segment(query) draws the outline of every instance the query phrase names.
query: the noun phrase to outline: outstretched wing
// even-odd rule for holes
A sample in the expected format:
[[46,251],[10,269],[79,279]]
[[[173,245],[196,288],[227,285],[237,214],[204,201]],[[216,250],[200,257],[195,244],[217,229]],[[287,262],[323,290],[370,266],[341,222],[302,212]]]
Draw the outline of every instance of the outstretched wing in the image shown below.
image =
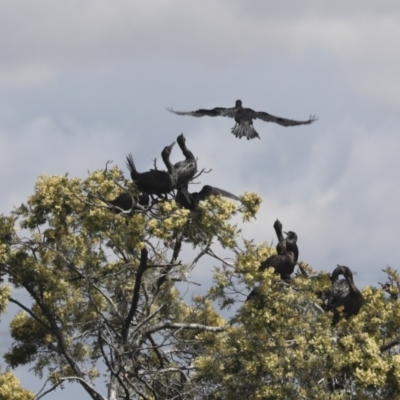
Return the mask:
[[254,119],[258,119],[257,118],[267,122],[273,122],[283,126],[296,126],[301,125],[310,124],[313,122],[318,120],[319,119],[315,116],[311,116],[308,120],[301,121],[289,119],[278,117],[275,116],[265,112],[259,112],[253,111],[252,119],[253,118]]
[[220,195],[238,201],[240,201],[239,197],[222,189],[217,188],[209,185],[205,185],[199,193],[200,200],[204,200],[211,195],[216,195],[214,196]]
[[234,118],[236,114],[236,108],[224,108],[219,107],[208,110],[206,109],[201,109],[194,111],[190,111],[186,112],[182,111],[175,111],[171,108],[166,108],[166,111],[167,110],[178,115],[187,115],[196,117],[209,116],[213,117],[220,116]]

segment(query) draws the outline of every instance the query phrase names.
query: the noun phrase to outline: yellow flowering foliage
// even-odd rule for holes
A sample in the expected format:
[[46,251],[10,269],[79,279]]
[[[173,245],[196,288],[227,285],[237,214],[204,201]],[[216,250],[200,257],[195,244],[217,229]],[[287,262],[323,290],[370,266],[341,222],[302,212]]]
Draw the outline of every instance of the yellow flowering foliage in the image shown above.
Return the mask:
[[8,302],[9,297],[11,293],[11,288],[7,285],[0,285],[0,315],[5,312]]
[[237,312],[228,329],[212,339],[196,361],[196,376],[208,388],[207,397],[215,399],[238,398],[265,399],[312,398],[324,399],[374,398],[398,398],[400,387],[400,361],[397,345],[387,351],[380,346],[399,339],[400,325],[400,305],[397,297],[400,281],[396,272],[391,269],[387,269],[392,285],[385,290],[390,296],[380,289],[366,287],[363,291],[364,303],[359,314],[348,319],[342,319],[336,326],[332,326],[332,314],[323,309],[331,283],[327,273],[316,274],[308,265],[302,264],[313,278],[308,278],[301,274],[295,276],[290,283],[283,281],[272,269],[258,271],[260,262],[276,252],[265,244],[257,246],[245,241],[245,250],[237,256],[235,266],[226,265],[216,270],[215,282],[208,295],[225,307],[235,303],[231,294],[247,293],[256,286],[255,296],[246,301],[246,295],[239,296],[244,302]]
[[[92,172],[85,180],[63,176],[40,176],[32,196],[9,216],[0,215],[0,277],[6,276],[12,285],[27,292],[32,300],[11,320],[10,327],[13,344],[4,357],[10,367],[29,364],[39,377],[45,376],[56,386],[66,377],[79,377],[78,382],[87,381],[85,389],[91,397],[97,398],[90,388],[99,376],[98,364],[101,360],[111,372],[109,379],[123,383],[119,389],[120,397],[141,393],[148,398],[168,398],[253,399],[358,399],[397,398],[400,391],[400,277],[396,270],[387,267],[388,283],[381,288],[367,286],[363,290],[364,303],[358,315],[332,325],[332,314],[324,308],[331,283],[329,273],[317,273],[305,263],[299,263],[305,273],[295,273],[289,281],[283,281],[271,268],[259,272],[260,263],[277,252],[266,243],[255,244],[249,240],[238,246],[239,226],[233,221],[254,219],[262,200],[255,193],[244,193],[240,205],[221,197],[211,196],[192,211],[181,208],[171,197],[154,200],[148,208],[119,213],[106,202],[123,193],[135,198],[138,194],[135,184],[124,179],[122,171],[113,169]],[[214,270],[213,283],[206,295],[185,299],[192,266],[205,254],[208,258],[215,243],[234,255],[231,263],[219,261]],[[0,375],[5,383],[0,389],[9,394],[15,381],[15,398],[31,398],[7,372]],[[8,301],[16,302],[7,284],[0,287],[0,312],[4,311]],[[182,261],[189,251],[195,253],[190,260]],[[233,306],[235,314],[228,317],[228,309]]]
[[236,238],[239,232],[237,226],[230,223],[229,220],[236,215],[240,211],[235,203],[220,196],[211,196],[205,201],[200,203],[193,212],[189,214],[188,222],[183,232],[184,240],[195,246],[200,245],[206,245],[212,242],[213,239],[217,239],[220,244],[225,248],[234,248],[236,245]]
[[0,371],[0,400],[34,400],[34,393],[25,389],[20,386],[20,382],[12,372],[7,372],[1,373]]
[[243,196],[242,195],[240,199],[242,204],[243,210],[242,218],[246,223],[255,217],[258,211],[262,201],[262,199],[259,195],[255,193],[245,192]]
[[[134,183],[125,179],[122,171],[117,168],[93,171],[84,179],[42,175],[37,180],[33,194],[9,216],[0,215],[0,276],[6,275],[13,287],[25,290],[32,300],[32,304],[21,305],[22,310],[16,314],[9,325],[13,344],[4,356],[7,363],[12,368],[28,363],[39,377],[47,377],[52,384],[58,385],[64,377],[79,377],[78,383],[95,381],[99,376],[97,365],[99,358],[105,363],[122,363],[114,368],[119,371],[144,370],[132,364],[144,365],[147,371],[157,371],[167,367],[172,370],[158,375],[159,382],[151,376],[157,372],[149,372],[148,383],[143,383],[143,378],[136,379],[141,391],[151,398],[150,384],[161,398],[168,398],[162,385],[178,388],[183,376],[173,368],[185,370],[185,362],[177,360],[170,348],[192,355],[187,358],[187,366],[192,365],[197,354],[198,343],[206,347],[227,325],[209,300],[199,298],[190,304],[184,301],[175,283],[188,280],[191,262],[182,263],[180,251],[187,242],[189,250],[199,248],[199,252],[217,242],[225,248],[234,249],[239,231],[231,218],[242,215],[246,221],[255,216],[259,203],[257,194],[245,194],[242,206],[222,197],[211,196],[192,211],[182,208],[170,198],[151,200],[151,206],[119,213],[108,202],[123,194],[127,194],[134,200],[139,193]],[[16,303],[7,285],[0,286],[0,311],[3,311],[9,299]],[[136,380],[128,375],[121,375],[119,379]]]

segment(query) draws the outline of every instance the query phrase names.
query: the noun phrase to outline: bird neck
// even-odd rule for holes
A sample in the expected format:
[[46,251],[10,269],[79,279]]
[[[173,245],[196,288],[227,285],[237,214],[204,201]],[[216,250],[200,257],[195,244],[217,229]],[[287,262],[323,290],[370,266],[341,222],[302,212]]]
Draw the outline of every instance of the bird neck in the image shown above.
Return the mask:
[[350,275],[347,274],[346,273],[345,278],[349,286],[351,292],[354,293],[358,293],[359,291],[355,285],[353,279],[354,278]]
[[170,157],[170,155],[164,152],[162,152],[162,158],[165,165],[169,173],[173,172],[174,169],[169,157]]
[[283,241],[284,239],[282,231],[282,227],[276,224],[275,223],[274,228],[275,231],[279,242]]
[[333,272],[331,276],[331,279],[332,283],[336,282],[338,279],[339,275],[343,273],[343,271],[342,266],[341,268],[340,266],[336,268]]
[[186,160],[195,160],[195,158],[192,152],[186,147],[185,143],[180,143],[178,142],[179,145],[183,154],[186,158]]

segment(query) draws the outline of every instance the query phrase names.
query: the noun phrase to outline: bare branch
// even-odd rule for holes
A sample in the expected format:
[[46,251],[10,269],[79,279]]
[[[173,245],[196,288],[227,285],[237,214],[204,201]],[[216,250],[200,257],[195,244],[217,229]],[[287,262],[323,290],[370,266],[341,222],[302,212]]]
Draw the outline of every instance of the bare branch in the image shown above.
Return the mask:
[[84,383],[84,386],[86,386],[91,389],[90,390],[96,394],[98,399],[104,400],[108,400],[102,396],[98,391],[84,379],[76,376],[71,376],[69,377],[64,377],[58,378],[63,381],[66,380],[73,381],[75,380]]
[[198,324],[185,324],[177,323],[165,322],[153,326],[149,328],[144,331],[145,334],[153,333],[162,330],[169,329],[174,330],[172,329],[196,330],[200,331],[221,332],[225,330],[225,328],[223,327],[216,327]]
[[36,396],[35,394],[34,400],[38,400],[42,398],[49,393],[54,390],[59,386],[63,383],[61,382],[59,382],[55,384],[49,389],[46,391],[42,393],[41,393],[44,389],[48,381],[47,379],[46,381],[39,393]]
[[140,288],[141,284],[142,276],[147,267],[147,263],[148,253],[146,248],[141,249],[141,255],[140,264],[136,276],[131,306],[128,314],[124,322],[122,330],[122,339],[124,343],[126,342],[128,330],[131,322],[136,311],[138,305]]
[[225,264],[229,266],[234,266],[234,263],[227,262],[226,260],[221,258],[214,253],[211,249],[211,248],[208,247],[206,251],[206,255],[207,254],[220,261]]
[[16,304],[25,311],[34,319],[43,326],[47,329],[51,330],[51,327],[44,322],[35,314],[28,308],[18,301],[14,299],[11,297],[9,297],[9,301]]
[[91,285],[106,299],[109,304],[113,307],[114,311],[117,315],[120,320],[123,321],[123,318],[119,311],[117,307],[110,297],[105,294],[96,284],[92,283]]
[[165,303],[162,305],[156,310],[148,316],[135,327],[135,332],[139,330],[142,326],[156,316],[166,305]]
[[183,366],[179,368],[168,368],[151,371],[145,371],[147,372],[141,371],[139,371],[139,375],[156,374],[167,374],[177,372],[181,373],[184,370],[188,371],[197,369],[196,368],[196,367],[192,365],[188,366]]
[[200,259],[202,257],[206,254],[207,254],[209,249],[211,245],[211,240],[206,246],[196,257],[191,264],[189,268],[189,271],[192,271],[196,265],[197,263]]
[[383,352],[388,350],[400,344],[400,339],[396,339],[384,345],[380,346],[380,351]]
[[106,174],[108,167],[109,164],[113,163],[113,160],[108,160],[106,163],[104,171]]
[[100,350],[103,356],[103,359],[107,367],[110,371],[112,375],[116,378],[123,389],[124,389],[127,400],[129,397],[129,393],[128,389],[121,378],[120,378],[119,374],[115,372],[113,367],[109,361],[106,354],[105,353],[103,345],[104,340],[108,345],[108,343],[102,336],[100,332],[99,331],[98,337]]
[[[171,260],[170,265],[174,265],[175,264],[180,252],[182,243],[182,237],[180,236],[181,237],[177,236],[175,244],[173,254]],[[156,289],[156,293],[157,292],[165,281],[167,277],[168,274],[172,268],[173,267],[169,266],[165,268],[165,273],[160,276],[157,281]]]

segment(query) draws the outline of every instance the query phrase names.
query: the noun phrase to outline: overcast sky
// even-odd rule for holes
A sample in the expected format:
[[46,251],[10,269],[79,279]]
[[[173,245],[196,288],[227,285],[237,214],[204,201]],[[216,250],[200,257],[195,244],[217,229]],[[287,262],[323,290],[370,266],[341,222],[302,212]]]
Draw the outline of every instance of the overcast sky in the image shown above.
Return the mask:
[[[199,168],[212,168],[213,172],[202,177],[202,184],[212,184],[239,195],[247,191],[257,191],[264,200],[257,220],[243,228],[243,235],[258,242],[274,239],[273,223],[278,216],[286,229],[298,233],[300,258],[318,270],[332,271],[339,262],[357,272],[355,283],[360,287],[385,280],[381,269],[389,265],[397,269],[400,256],[397,234],[400,224],[400,157],[400,54],[398,50],[400,35],[400,7],[398,1],[250,1],[204,0],[200,2],[156,0],[147,2],[87,0],[62,2],[26,1],[0,1],[0,163],[2,169],[0,211],[6,214],[32,194],[36,178],[41,173],[86,177],[87,171],[102,168],[110,158],[123,169],[127,153],[132,152],[139,170],[148,170],[163,147],[184,132],[188,146],[198,158]],[[287,128],[258,120],[254,124],[262,140],[238,140],[229,132],[235,122],[227,118],[195,118],[178,116],[165,111],[165,106],[186,111],[201,108],[232,107],[237,99],[253,109],[292,119],[305,119],[315,113],[320,120],[311,125]],[[49,399],[67,399],[72,392],[67,390],[45,397]],[[37,387],[22,369],[19,373],[24,386]],[[207,271],[194,271],[197,277],[206,281],[210,275]],[[174,149],[173,162],[181,158],[180,152]],[[1,350],[5,350],[3,322]]]

